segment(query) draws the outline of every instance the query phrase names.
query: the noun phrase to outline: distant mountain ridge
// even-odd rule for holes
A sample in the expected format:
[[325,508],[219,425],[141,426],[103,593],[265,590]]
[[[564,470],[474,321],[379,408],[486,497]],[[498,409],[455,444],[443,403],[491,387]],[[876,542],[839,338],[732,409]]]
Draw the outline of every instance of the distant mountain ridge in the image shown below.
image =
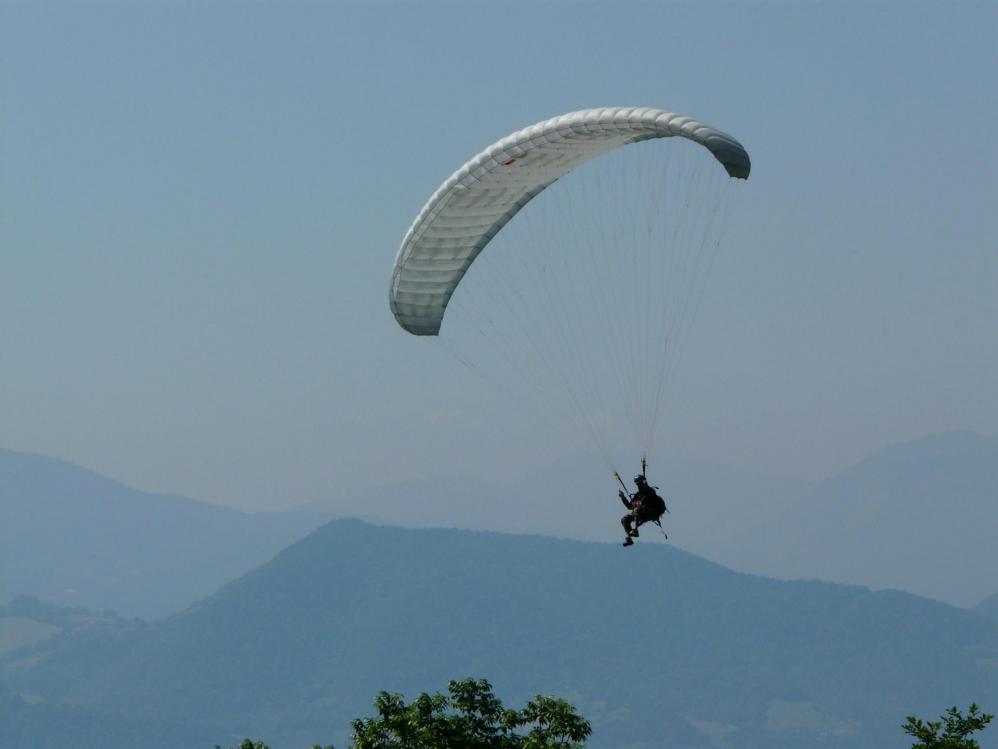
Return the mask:
[[[737,746],[746,749],[878,749],[903,743],[899,725],[908,713],[934,715],[949,704],[998,704],[998,624],[969,612],[907,594],[815,582],[783,582],[737,573],[666,545],[640,543],[635,547],[479,532],[376,527],[355,521],[334,521],[185,612],[130,632],[56,638],[0,658],[0,684],[13,694],[35,694],[42,705],[63,705],[196,731],[206,746],[245,734],[263,738],[277,749],[296,749],[319,741],[343,744],[350,718],[370,714],[370,701],[381,688],[413,693],[444,688],[448,679],[481,675],[493,681],[501,697],[516,702],[537,692],[560,694],[594,722],[592,749],[680,749]],[[105,741],[99,749],[125,749],[126,745]]]
[[881,450],[855,466],[811,488],[791,508],[768,524],[732,540],[731,557],[739,560],[738,568],[786,579],[800,577],[864,584],[877,588],[898,588],[968,607],[998,588],[998,456],[998,436],[987,437],[971,432],[952,432],[913,440]]
[[[518,533],[533,533],[570,539],[605,541],[617,538],[621,533],[619,518],[625,512],[616,495],[620,487],[602,460],[590,457],[565,458],[539,472],[501,482],[465,477],[435,477],[384,486],[337,500],[306,505],[304,509],[341,513],[348,508],[384,519],[389,524],[409,527],[445,527]],[[665,519],[674,543],[691,552],[729,564],[734,563],[726,557],[730,538],[745,527],[754,527],[790,507],[812,485],[804,481],[760,475],[712,464],[661,458],[651,462],[648,475],[665,496],[673,513]],[[640,468],[635,464],[623,475],[628,484]]]
[[[503,483],[444,477],[381,487],[295,512],[247,513],[181,497],[136,491],[80,467],[50,458],[0,450],[0,604],[22,593],[65,605],[114,610],[124,616],[161,617],[182,609],[263,562],[331,517],[360,516],[409,527],[446,527],[540,533],[565,538],[604,540],[618,538],[621,508],[615,496],[617,488],[602,462],[584,459],[565,460],[544,471]],[[665,520],[671,544],[737,569],[783,578],[805,577],[908,590],[962,606],[971,606],[998,586],[998,438],[957,431],[891,446],[821,484],[755,475],[712,465],[662,459],[654,460],[649,471],[673,511]]]
[[[466,478],[438,478],[412,481],[286,512],[248,513],[179,496],[138,491],[79,466],[44,456],[0,450],[0,604],[18,595],[33,595],[61,605],[113,610],[121,615],[155,618],[174,613],[263,562],[332,517],[352,516],[417,527],[450,527],[544,533],[561,537],[607,540],[621,533],[617,519],[623,511],[616,498],[616,486],[602,463],[586,460],[565,461],[544,472],[504,484]],[[721,467],[663,460],[655,468],[676,512],[674,523],[680,544],[695,552],[723,559],[726,534],[757,516],[752,508],[784,506],[808,484],[753,475]],[[717,517],[726,518],[727,528],[718,527]]]
[[[998,458],[998,437],[963,431],[927,436],[885,448],[819,484],[750,474],[718,466],[663,459],[653,461],[649,475],[660,486],[672,512],[664,519],[672,544],[736,569],[785,579],[806,578],[867,585],[880,589],[902,589],[967,608],[998,587]],[[565,538],[604,540],[614,537],[621,509],[614,495],[617,489],[600,461],[571,460],[519,480],[492,484],[468,479],[431,479],[372,490],[339,505],[312,505],[316,508],[357,507],[405,526],[487,529],[518,533],[534,532]]]
[[247,513],[173,495],[143,493],[73,464],[42,456],[0,449],[0,604],[22,594],[35,595],[62,605],[84,605],[96,609],[110,608],[125,616],[157,617],[175,612],[267,559],[329,518],[317,513]]
[[978,605],[974,607],[974,611],[995,621],[998,622],[998,593],[995,593],[981,601]]

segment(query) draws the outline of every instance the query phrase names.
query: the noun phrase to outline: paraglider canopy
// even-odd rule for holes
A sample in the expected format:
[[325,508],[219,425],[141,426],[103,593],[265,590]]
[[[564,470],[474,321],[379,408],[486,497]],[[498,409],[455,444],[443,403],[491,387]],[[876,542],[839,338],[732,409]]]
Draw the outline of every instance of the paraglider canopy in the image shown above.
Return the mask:
[[680,360],[726,225],[728,193],[751,172],[750,156],[735,138],[695,120],[656,108],[592,108],[559,116],[522,129],[494,143],[454,172],[431,196],[406,233],[393,265],[389,294],[390,308],[401,328],[414,335],[431,337],[462,365],[519,404],[524,414],[560,424],[613,467],[617,451],[649,453]]
[[588,109],[552,118],[516,132],[491,145],[451,175],[429,199],[406,234],[395,261],[390,288],[390,308],[401,327],[415,335],[437,335],[451,297],[473,261],[511,218],[549,185],[582,164],[615,149],[644,140],[671,137],[685,138],[705,147],[733,178],[747,179],[751,166],[747,152],[735,138],[690,118],[658,109],[626,107]]

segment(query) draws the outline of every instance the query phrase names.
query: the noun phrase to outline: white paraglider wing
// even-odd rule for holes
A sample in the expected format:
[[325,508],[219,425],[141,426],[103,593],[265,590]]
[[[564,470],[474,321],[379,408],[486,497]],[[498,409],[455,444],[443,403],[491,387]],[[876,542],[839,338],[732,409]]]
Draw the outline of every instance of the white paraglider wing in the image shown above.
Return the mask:
[[597,108],[567,114],[536,124],[503,138],[466,163],[433,194],[408,231],[398,253],[391,278],[390,307],[399,325],[414,335],[438,335],[449,300],[475,258],[514,215],[545,188],[580,165],[621,146],[654,138],[681,137],[702,145],[724,166],[729,176],[746,180],[750,171],[750,158],[737,139],[692,119],[658,109],[642,108]]

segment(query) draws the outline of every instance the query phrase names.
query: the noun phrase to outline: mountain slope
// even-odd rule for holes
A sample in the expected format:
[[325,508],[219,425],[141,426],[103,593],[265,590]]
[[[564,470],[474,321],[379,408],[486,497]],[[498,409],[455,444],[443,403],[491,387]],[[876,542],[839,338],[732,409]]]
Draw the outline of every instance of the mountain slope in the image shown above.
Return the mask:
[[261,567],[183,613],[121,636],[55,638],[5,661],[2,679],[11,690],[139,720],[218,726],[219,733],[257,735],[283,749],[318,741],[342,743],[350,718],[369,713],[372,696],[381,688],[411,693],[444,688],[449,678],[480,675],[491,679],[502,697],[517,702],[536,692],[553,692],[572,700],[594,723],[593,749],[615,747],[829,747],[859,749],[899,745],[899,724],[908,713],[933,714],[949,704],[998,704],[998,626],[972,613],[906,594],[811,582],[781,582],[736,573],[665,545],[641,544],[625,552],[620,546],[478,532],[384,528],[340,520],[323,527]]
[[96,609],[113,609],[122,615],[156,617],[175,612],[267,559],[329,518],[315,513],[245,513],[176,496],[139,492],[80,467],[47,457],[0,450],[0,603],[23,593],[64,605],[82,605]]
[[804,577],[870,585],[876,588],[899,588],[967,607],[998,588],[998,450],[998,437],[985,437],[969,432],[954,432],[911,441],[881,451],[843,473],[818,485],[769,525],[732,540],[732,558],[739,560],[739,568],[784,578]]
[[181,746],[199,746],[198,734],[196,730],[131,719],[118,715],[109,715],[73,706],[36,704],[0,689],[0,749],[64,749],[68,747],[129,746],[147,749],[170,749]]
[[980,602],[974,607],[974,611],[995,621],[998,622],[998,593],[994,593]]
[[[550,534],[562,537],[608,540],[619,536],[617,490],[603,463],[584,459],[566,460],[541,473],[499,485],[467,478],[442,478],[407,482],[290,513],[246,513],[177,496],[139,492],[86,469],[52,458],[0,450],[0,603],[20,595],[32,595],[60,605],[113,610],[122,615],[154,618],[176,612],[266,560],[334,515],[386,517],[392,524],[422,527],[441,526]],[[755,476],[716,466],[661,460],[653,472],[675,512],[668,525],[683,548],[729,563],[729,533],[783,508],[808,486],[802,482]]]
[[[616,496],[619,486],[602,460],[591,458],[563,459],[542,471],[501,482],[489,482],[474,478],[438,477],[380,487],[340,500],[308,505],[308,509],[334,513],[359,512],[386,519],[393,525],[416,527],[446,527],[519,533],[533,533],[584,540],[613,540],[620,535],[619,517],[625,512]],[[787,509],[812,486],[804,481],[763,476],[710,464],[662,459],[653,461],[648,471],[653,484],[659,485],[673,513],[665,520],[677,544],[689,551],[725,563],[738,563],[730,557],[730,537],[746,527],[754,527]],[[623,476],[630,484],[633,473]]]

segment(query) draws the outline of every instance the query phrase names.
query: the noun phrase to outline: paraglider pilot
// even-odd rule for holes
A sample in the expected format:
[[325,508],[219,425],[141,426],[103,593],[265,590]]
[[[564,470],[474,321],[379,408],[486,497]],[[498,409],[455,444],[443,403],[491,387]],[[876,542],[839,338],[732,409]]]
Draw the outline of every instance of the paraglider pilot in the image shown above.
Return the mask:
[[657,493],[654,488],[648,485],[646,477],[642,474],[633,478],[638,491],[629,496],[622,490],[618,492],[618,496],[629,512],[620,519],[626,535],[623,545],[626,547],[634,544],[633,538],[639,537],[638,527],[647,522],[659,522],[659,518],[667,511],[664,501]]

